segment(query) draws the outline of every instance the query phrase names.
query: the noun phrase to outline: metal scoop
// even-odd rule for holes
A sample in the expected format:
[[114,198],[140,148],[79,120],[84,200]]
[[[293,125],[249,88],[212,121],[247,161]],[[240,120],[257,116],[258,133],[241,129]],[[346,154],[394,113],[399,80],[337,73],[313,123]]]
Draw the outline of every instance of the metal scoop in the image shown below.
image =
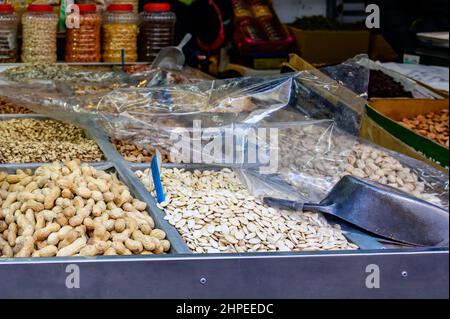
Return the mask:
[[334,216],[366,231],[397,242],[417,246],[430,246],[449,247],[449,213],[443,209],[411,196],[394,188],[376,183],[369,183],[364,180],[351,176],[344,176],[335,186],[324,200],[319,204],[305,204],[298,202],[267,197],[263,199],[266,204],[294,210],[318,212]]
[[163,67],[165,68],[181,70],[185,63],[185,56],[183,52],[183,47],[191,40],[192,36],[190,33],[187,33],[181,42],[178,46],[167,47],[162,49],[159,53],[155,59],[152,64],[152,68]]

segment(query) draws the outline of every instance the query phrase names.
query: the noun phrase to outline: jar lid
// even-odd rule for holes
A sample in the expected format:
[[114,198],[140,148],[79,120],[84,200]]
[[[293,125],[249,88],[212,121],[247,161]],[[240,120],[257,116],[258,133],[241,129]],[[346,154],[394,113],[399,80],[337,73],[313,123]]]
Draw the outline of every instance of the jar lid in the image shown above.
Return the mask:
[[131,4],[111,4],[107,7],[107,11],[133,11],[133,5]]
[[96,12],[97,8],[98,7],[94,4],[77,4],[78,7],[80,12]]
[[159,12],[170,11],[171,9],[171,5],[168,3],[148,3],[144,5],[144,10],[146,11]]
[[27,6],[27,11],[32,12],[53,12],[53,8],[51,5],[43,4],[31,4]]
[[10,13],[14,12],[14,9],[12,5],[10,4],[0,4],[0,12],[3,13]]

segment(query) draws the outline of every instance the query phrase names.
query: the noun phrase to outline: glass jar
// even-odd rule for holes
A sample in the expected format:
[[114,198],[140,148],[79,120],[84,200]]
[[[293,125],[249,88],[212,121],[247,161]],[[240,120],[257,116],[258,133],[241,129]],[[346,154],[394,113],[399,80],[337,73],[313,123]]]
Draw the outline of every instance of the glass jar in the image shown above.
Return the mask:
[[122,62],[122,50],[123,50],[125,62],[137,62],[137,42],[139,19],[139,15],[133,13],[133,6],[130,4],[111,4],[108,7],[103,19],[103,61],[108,62]]
[[30,4],[27,8],[27,12],[24,13],[22,17],[22,28],[23,40],[21,57],[23,62],[45,62],[49,63],[56,62],[57,58],[57,37],[58,15],[54,13],[52,5],[36,4]]
[[0,63],[11,63],[17,61],[17,32],[19,20],[17,16],[14,12],[14,7],[9,4],[0,4]]
[[102,16],[96,12],[97,8],[95,4],[78,4],[79,12],[79,20],[68,20],[79,24],[67,28],[66,37],[66,45],[65,60],[68,62],[99,62],[101,59],[101,43],[100,39],[102,20]]
[[152,62],[158,54],[162,48],[174,45],[174,35],[176,19],[176,16],[171,10],[170,4],[164,3],[149,3],[144,6],[143,20],[140,31],[140,42],[139,57],[140,61]]
[[109,3],[116,4],[129,4],[133,5],[133,11],[134,13],[138,13],[139,11],[139,0],[113,0]]

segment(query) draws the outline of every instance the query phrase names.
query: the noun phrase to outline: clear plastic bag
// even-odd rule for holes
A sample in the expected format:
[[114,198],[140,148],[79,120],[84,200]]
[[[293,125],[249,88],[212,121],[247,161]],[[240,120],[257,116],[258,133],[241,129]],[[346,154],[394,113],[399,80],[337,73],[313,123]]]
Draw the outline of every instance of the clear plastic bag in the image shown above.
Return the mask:
[[[55,64],[35,63],[9,68],[0,73],[0,83],[5,83],[11,85],[19,84],[46,85],[54,85],[65,95],[61,98],[67,98],[78,95],[105,95],[118,88],[141,88],[163,86],[170,86],[186,84],[193,84],[212,79],[212,78],[203,73],[186,66],[182,71],[157,68],[153,69],[149,66],[140,64],[122,67],[117,66],[113,66],[111,70],[93,70],[86,67],[71,66],[64,64]],[[36,92],[40,92],[39,87],[35,86]]]
[[[163,154],[170,155],[171,162],[182,163],[209,163],[233,165],[242,165],[247,162],[243,158],[248,146],[248,133],[251,125],[260,121],[274,112],[287,106],[291,99],[292,78],[279,77],[270,81],[243,79],[239,81],[214,81],[202,82],[195,85],[141,89],[129,89],[117,90],[101,98],[95,110],[101,118],[97,122],[106,132],[121,140],[130,141],[142,147],[158,147]],[[211,151],[206,148],[231,139],[234,149],[226,149],[223,145]],[[185,149],[189,151],[187,155],[182,155]],[[180,150],[180,152],[170,152],[174,150]]]
[[[311,114],[317,114],[325,106],[316,101],[327,100],[320,95],[328,95],[326,99],[343,101],[349,98],[340,96],[341,90],[337,84],[310,71],[296,73],[264,78],[245,78],[198,82],[193,84],[173,86],[159,86],[147,88],[121,88],[108,93],[86,94],[79,96],[61,88],[59,83],[51,83],[46,86],[37,84],[23,85],[20,88],[14,85],[0,87],[0,93],[28,107],[33,111],[82,126],[94,123],[111,137],[132,143],[144,148],[158,148],[167,156],[174,147],[188,148],[189,144],[200,145],[199,151],[194,149],[187,160],[174,155],[172,162],[195,162],[196,154],[201,153],[201,161],[230,165],[235,164],[240,167],[270,164],[270,153],[263,154],[257,161],[249,161],[245,159],[251,151],[255,152],[254,126],[262,121],[271,122],[309,119]],[[214,154],[205,154],[204,148],[214,140],[234,141],[233,146],[236,150],[222,149],[222,156],[218,160]],[[335,109],[349,109],[348,113],[359,115],[354,109],[341,102]],[[308,102],[307,112],[299,112],[299,101]],[[188,134],[187,143],[177,138]],[[334,118],[334,111],[330,111],[326,117]],[[346,116],[335,116],[344,122]],[[259,141],[259,147],[263,146],[266,141]],[[201,123],[201,127],[195,127],[193,123]],[[142,79],[143,74],[137,76]]]
[[172,86],[177,85],[193,84],[204,81],[212,81],[214,78],[196,69],[186,66],[181,71],[163,68],[151,68],[151,66],[146,64],[137,64],[139,65],[126,66],[125,68],[121,68],[129,77],[139,84],[138,87]]
[[353,135],[359,135],[361,123],[365,110],[366,100],[358,96],[347,88],[341,85],[318,70],[313,69],[301,72],[301,76],[296,77],[294,84],[295,98],[293,104],[297,110],[307,117],[313,119],[333,119],[340,128]]
[[249,187],[255,194],[264,195],[268,193],[269,185],[279,193],[284,194],[281,198],[294,199],[305,202],[318,203],[323,200],[336,183],[345,175],[352,175],[394,187],[431,203],[448,209],[449,189],[448,175],[422,162],[368,143],[340,130],[333,121],[306,121],[280,124],[270,123],[270,127],[278,129],[278,137],[277,153],[272,150],[272,154],[278,153],[278,169],[276,174],[265,174],[258,168],[246,168],[240,173],[247,182],[254,182]]
[[399,73],[384,67],[380,64],[369,59],[367,55],[359,55],[340,64],[335,66],[322,68],[320,71],[324,73],[336,81],[340,84],[345,86],[365,99],[369,99],[370,71],[380,71],[393,79],[393,80],[401,85],[405,91],[410,93],[413,98],[442,98],[442,97],[422,86],[413,80]]
[[[276,173],[266,174],[259,168],[248,168],[247,172],[250,176],[260,174],[266,185],[273,185],[274,189],[282,188],[289,198],[295,197],[297,201],[320,202],[327,194],[338,180],[343,171],[343,165],[350,154],[356,142],[356,138],[338,129],[334,121],[330,120],[305,120],[305,121],[286,123],[265,123],[260,125],[260,128],[276,130],[278,137],[277,145],[266,144],[265,153],[278,156]],[[265,141],[258,141],[259,148],[263,147]]]
[[368,91],[370,75],[370,69],[358,64],[354,59],[350,59],[338,65],[326,67],[319,69],[326,75],[335,80],[340,84],[350,89],[361,97],[367,99],[368,99]]

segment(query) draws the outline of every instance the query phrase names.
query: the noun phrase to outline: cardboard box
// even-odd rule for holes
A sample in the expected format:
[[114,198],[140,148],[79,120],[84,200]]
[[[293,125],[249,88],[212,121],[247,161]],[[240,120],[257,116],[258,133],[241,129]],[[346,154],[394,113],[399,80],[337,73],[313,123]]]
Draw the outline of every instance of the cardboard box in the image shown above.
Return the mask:
[[288,28],[295,41],[297,53],[304,59],[313,64],[324,64],[328,65],[340,63],[359,54],[368,54],[370,45],[370,32],[365,30],[359,31],[338,31],[320,30],[314,31],[304,30],[293,27]]
[[[448,107],[449,103],[448,99],[431,100],[429,99],[373,99],[366,108],[366,115],[361,130],[361,136],[370,140],[382,146],[424,161],[436,167],[443,166],[448,172],[449,160],[449,149],[401,125],[397,122],[406,117],[412,117],[430,112],[441,110]],[[368,122],[369,118],[376,126]],[[389,133],[393,137],[389,137],[385,132]]]
[[371,119],[367,115],[363,119],[361,127],[361,137],[375,144],[377,144],[383,147],[408,156],[424,162],[433,167],[447,174],[449,173],[449,171],[423,155],[416,151],[412,148],[397,138],[377,124]]
[[394,50],[392,47],[381,34],[373,34],[370,39],[370,53],[369,55],[371,60],[376,61],[385,62],[389,62],[394,60],[398,58],[398,54]]
[[[448,150],[440,145],[405,128],[385,115],[367,105],[367,103],[371,104],[390,115],[400,119],[404,116],[413,116],[430,111],[439,110],[448,106],[448,99],[439,99],[435,100],[431,99],[378,99],[368,102],[360,97],[350,90],[342,86],[339,86],[339,94],[332,94],[320,87],[314,88],[322,97],[324,101],[323,106],[332,109],[345,105],[349,109],[353,110],[354,114],[361,114],[360,122],[358,122],[358,132],[361,137],[381,146],[422,161],[448,174],[448,170],[422,154],[408,144],[411,138],[399,139],[400,135],[405,135],[405,131],[410,136],[414,136],[415,138],[427,140],[428,143],[437,148],[438,155],[440,155],[442,164],[448,166]],[[319,79],[324,83],[328,83],[332,80],[318,70],[312,65],[303,59],[291,53],[289,63],[284,63],[282,69],[287,72],[298,71],[308,71]],[[390,125],[404,130],[402,134],[389,131],[381,126],[376,121],[368,116],[373,113],[378,114],[378,118],[382,117],[383,121],[388,121]],[[349,118],[344,118],[340,126],[341,128],[345,125]],[[352,133],[352,130],[345,130]],[[339,121],[339,116],[335,119]]]

